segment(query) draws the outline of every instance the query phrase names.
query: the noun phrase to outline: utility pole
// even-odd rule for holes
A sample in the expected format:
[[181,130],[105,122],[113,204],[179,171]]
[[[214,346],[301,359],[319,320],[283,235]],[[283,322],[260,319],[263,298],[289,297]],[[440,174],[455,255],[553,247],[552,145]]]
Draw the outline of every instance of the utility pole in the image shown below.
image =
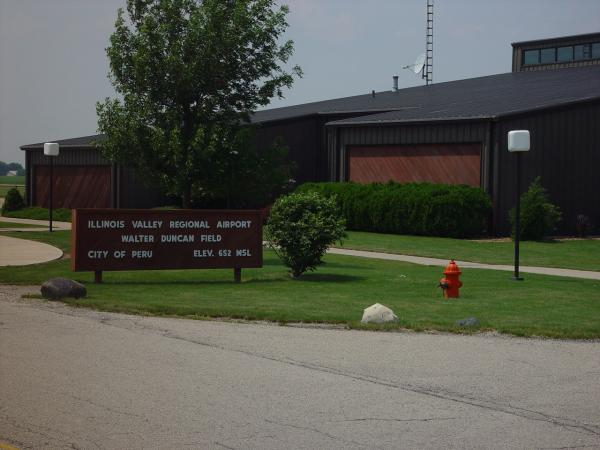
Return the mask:
[[422,78],[426,80],[426,85],[432,84],[433,80],[433,12],[434,0],[427,0],[427,6],[426,41],[426,50],[425,65],[423,71]]

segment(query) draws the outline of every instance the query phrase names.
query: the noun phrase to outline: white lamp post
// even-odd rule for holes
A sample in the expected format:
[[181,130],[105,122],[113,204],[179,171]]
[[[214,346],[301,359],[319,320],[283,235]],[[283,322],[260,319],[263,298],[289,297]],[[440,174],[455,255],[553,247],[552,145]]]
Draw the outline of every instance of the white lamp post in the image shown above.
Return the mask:
[[50,180],[49,203],[49,232],[52,232],[52,224],[53,202],[53,158],[59,155],[59,143],[44,143],[44,155],[49,156],[50,158]]
[[520,281],[524,279],[519,276],[519,251],[520,229],[520,159],[521,153],[530,151],[530,134],[528,130],[514,130],[508,132],[508,151],[512,153],[516,153],[516,175],[517,179],[516,188],[516,206],[515,229],[514,271],[513,280]]

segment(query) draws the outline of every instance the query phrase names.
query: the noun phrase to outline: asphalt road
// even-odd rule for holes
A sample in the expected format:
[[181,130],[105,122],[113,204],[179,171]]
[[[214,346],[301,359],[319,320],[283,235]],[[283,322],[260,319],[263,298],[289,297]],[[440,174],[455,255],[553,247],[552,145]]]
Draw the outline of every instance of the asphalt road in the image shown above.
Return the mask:
[[384,333],[129,316],[69,308],[60,303],[18,299],[24,288],[0,287],[0,445],[22,448],[199,449],[326,449],[545,448],[600,448],[600,343],[526,339],[497,336],[461,336],[440,334]]

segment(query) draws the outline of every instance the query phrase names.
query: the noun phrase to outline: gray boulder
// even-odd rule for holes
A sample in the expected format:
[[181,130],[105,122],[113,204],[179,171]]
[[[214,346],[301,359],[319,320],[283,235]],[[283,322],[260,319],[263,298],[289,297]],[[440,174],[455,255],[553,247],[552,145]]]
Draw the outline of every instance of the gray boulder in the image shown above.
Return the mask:
[[362,318],[361,323],[365,324],[368,323],[375,323],[379,324],[383,323],[398,322],[398,318],[391,309],[383,305],[377,303],[365,309]]
[[44,298],[56,300],[67,297],[78,298],[84,297],[87,295],[87,291],[84,285],[73,280],[65,278],[52,278],[43,283],[41,287],[41,293]]
[[472,318],[467,318],[460,320],[456,321],[455,325],[459,327],[479,327],[480,323],[478,319],[474,317],[470,317]]

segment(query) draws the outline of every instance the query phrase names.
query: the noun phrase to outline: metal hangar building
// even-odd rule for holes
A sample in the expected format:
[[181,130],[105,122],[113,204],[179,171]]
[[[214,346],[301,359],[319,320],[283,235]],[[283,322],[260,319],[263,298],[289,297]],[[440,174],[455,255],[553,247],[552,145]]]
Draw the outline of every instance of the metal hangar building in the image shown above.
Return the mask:
[[[600,75],[600,33],[513,43],[513,72],[508,73],[310,103],[256,112],[251,120],[258,128],[258,145],[268,145],[277,137],[282,137],[297,168],[296,180],[300,183],[309,181],[398,182],[424,181],[479,186],[491,195],[493,205],[490,232],[496,235],[509,234],[508,211],[514,205],[516,180],[515,162],[507,150],[507,132],[525,128],[531,132],[531,151],[522,156],[521,186],[526,186],[539,175],[552,200],[564,212],[559,233],[574,234],[577,214],[586,214],[597,228],[600,222]],[[55,161],[55,207],[97,207],[138,208],[159,206],[163,200],[160,195],[142,184],[132,169],[114,164],[104,159],[96,146],[104,138],[100,135],[58,141],[62,151]],[[48,160],[43,154],[43,143],[21,146],[26,153],[26,196],[29,205],[47,205]]]

